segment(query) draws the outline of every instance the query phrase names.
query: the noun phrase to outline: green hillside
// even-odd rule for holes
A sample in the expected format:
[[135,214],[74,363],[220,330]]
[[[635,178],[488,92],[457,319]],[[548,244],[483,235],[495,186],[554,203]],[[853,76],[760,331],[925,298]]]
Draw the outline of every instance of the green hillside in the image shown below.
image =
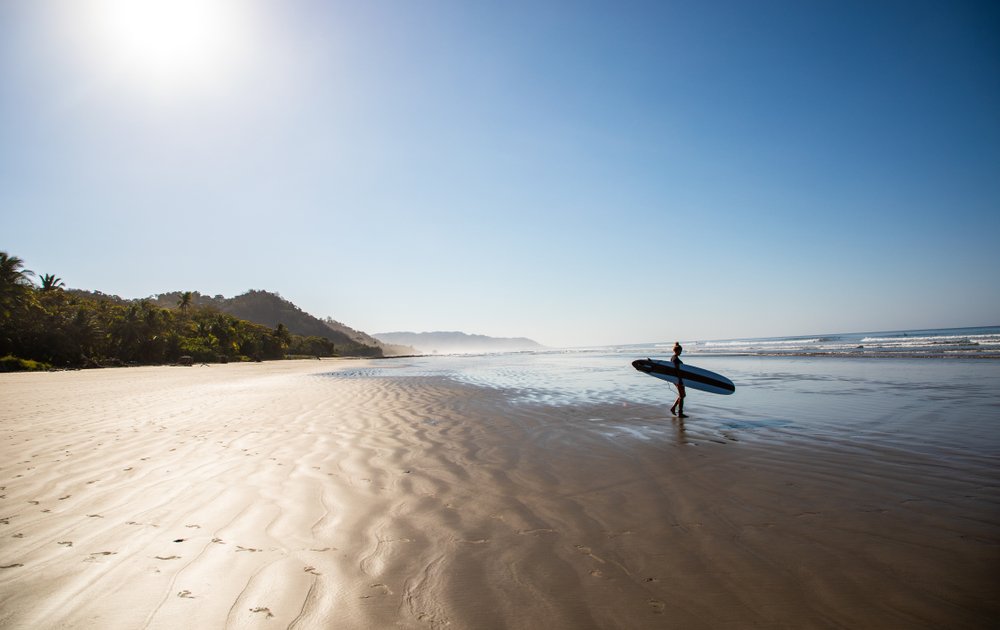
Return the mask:
[[94,367],[115,365],[175,363],[180,361],[219,362],[280,359],[292,356],[384,356],[388,347],[357,331],[315,318],[277,295],[263,291],[252,291],[232,299],[203,296],[194,292],[174,292],[136,301],[92,291],[66,289],[59,278],[49,274],[39,277],[25,268],[23,260],[0,251],[0,370],[58,367]]
[[[380,348],[384,355],[410,354],[414,349],[404,346],[384,343],[367,334],[348,327],[330,318],[320,319],[304,311],[294,304],[275,293],[259,290],[251,290],[230,299],[220,295],[213,297],[190,291],[191,303],[198,306],[208,306],[247,321],[273,328],[282,323],[292,334],[327,338],[339,346],[348,347],[359,347],[359,351],[364,355],[364,347]],[[185,293],[171,292],[152,297],[151,301],[166,308],[176,305]]]

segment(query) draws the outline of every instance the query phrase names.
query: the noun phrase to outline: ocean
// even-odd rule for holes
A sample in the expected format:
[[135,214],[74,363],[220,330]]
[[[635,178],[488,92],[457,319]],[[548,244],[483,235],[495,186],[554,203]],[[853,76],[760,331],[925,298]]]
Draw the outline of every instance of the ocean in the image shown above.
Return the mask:
[[[1000,326],[974,328],[873,332],[775,338],[685,341],[684,362],[727,375],[737,386],[734,395],[715,395],[689,389],[685,410],[690,417],[681,425],[686,437],[722,441],[760,440],[872,446],[908,449],[937,457],[971,457],[995,462],[1000,455],[1000,359]],[[512,404],[580,408],[579,430],[603,432],[618,440],[677,439],[678,426],[668,410],[676,395],[673,386],[634,370],[630,362],[637,358],[670,356],[671,342],[505,354],[410,357],[381,360],[367,367],[331,372],[335,378],[444,378],[470,386],[502,391]]]
[[[783,337],[735,339],[699,341],[682,341],[686,354],[777,356],[789,355],[869,357],[970,358],[1000,358],[1000,326],[981,327],[827,334]],[[649,351],[655,354],[671,354],[673,342],[619,346],[624,351]]]

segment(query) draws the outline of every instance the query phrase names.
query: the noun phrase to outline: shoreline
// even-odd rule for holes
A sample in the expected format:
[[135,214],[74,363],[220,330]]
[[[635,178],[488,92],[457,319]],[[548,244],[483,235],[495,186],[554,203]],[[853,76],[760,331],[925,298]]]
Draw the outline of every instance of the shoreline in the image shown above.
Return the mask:
[[113,627],[174,628],[195,617],[207,627],[523,627],[580,628],[889,626],[986,628],[1000,615],[995,568],[1000,560],[1000,480],[988,457],[980,465],[869,443],[751,439],[753,432],[719,432],[707,425],[712,407],[680,424],[656,406],[514,404],[503,391],[462,384],[437,376],[364,376],[371,359],[336,368],[310,359],[190,372],[155,366],[134,370],[63,372],[43,378],[13,375],[0,379],[0,628]]

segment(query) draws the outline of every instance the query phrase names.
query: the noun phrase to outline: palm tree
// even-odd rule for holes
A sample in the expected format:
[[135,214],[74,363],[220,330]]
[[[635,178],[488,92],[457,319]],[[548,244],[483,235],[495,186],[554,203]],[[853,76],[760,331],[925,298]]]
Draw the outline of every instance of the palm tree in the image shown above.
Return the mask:
[[41,290],[44,291],[61,290],[65,286],[61,278],[56,277],[54,274],[45,274],[41,276]]
[[[30,271],[23,268],[23,260],[15,256],[11,256],[4,252],[0,252],[0,323],[5,322],[14,316],[15,311],[23,311],[32,298],[31,287],[33,286],[30,279],[34,274]],[[10,330],[5,333],[5,338],[10,338]]]
[[191,291],[186,291],[180,294],[180,298],[178,301],[178,308],[184,313],[186,314],[192,303],[193,295]]
[[30,277],[35,274],[31,271],[23,269],[24,261],[16,256],[11,256],[4,252],[0,252],[0,284],[5,288],[15,286],[27,287],[31,285]]

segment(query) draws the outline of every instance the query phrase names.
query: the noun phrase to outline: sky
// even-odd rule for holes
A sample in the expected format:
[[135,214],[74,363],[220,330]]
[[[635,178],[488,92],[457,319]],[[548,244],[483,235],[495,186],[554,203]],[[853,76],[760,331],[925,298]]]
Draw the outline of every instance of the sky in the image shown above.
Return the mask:
[[0,249],[23,259],[28,270],[60,276],[67,286],[137,298],[184,289],[232,297],[254,288],[276,292],[311,313],[367,332],[455,330],[501,337],[523,336],[556,347],[1000,324],[1000,10],[994,2],[856,1],[550,2],[435,0],[0,0]]

